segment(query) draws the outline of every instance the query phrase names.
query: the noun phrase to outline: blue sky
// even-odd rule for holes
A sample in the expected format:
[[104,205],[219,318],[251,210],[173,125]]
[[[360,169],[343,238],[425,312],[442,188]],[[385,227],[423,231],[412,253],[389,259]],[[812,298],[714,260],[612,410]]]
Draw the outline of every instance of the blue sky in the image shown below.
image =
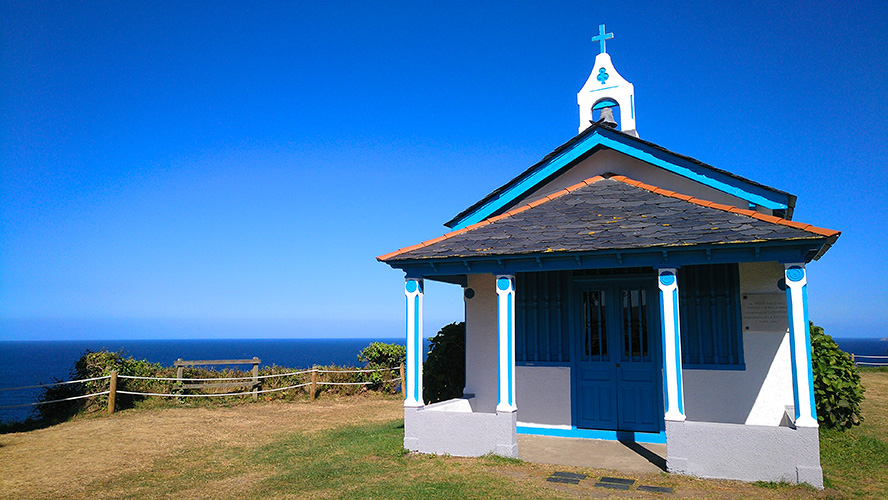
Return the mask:
[[[497,2],[261,2],[246,4],[214,2],[3,2],[0,19],[0,339],[197,336],[401,336],[403,326],[402,274],[375,261],[375,256],[442,234],[447,220],[572,137],[578,124],[576,94],[590,73],[598,45],[590,41],[602,22],[616,37],[607,44],[617,70],[635,85],[639,136],[665,147],[799,196],[794,219],[844,231],[836,246],[809,268],[811,318],[831,333],[847,336],[888,336],[888,269],[886,265],[888,58],[888,6],[877,2],[806,2],[788,5],[744,1],[735,3]],[[454,286],[429,284],[425,298],[426,334],[462,316],[460,290]]]

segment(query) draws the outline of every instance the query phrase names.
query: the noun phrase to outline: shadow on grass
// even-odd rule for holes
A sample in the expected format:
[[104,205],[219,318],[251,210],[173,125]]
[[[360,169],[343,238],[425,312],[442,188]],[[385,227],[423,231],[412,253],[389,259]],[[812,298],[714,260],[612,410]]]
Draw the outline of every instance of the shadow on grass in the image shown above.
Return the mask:
[[48,428],[64,422],[70,419],[47,419],[30,417],[27,419],[22,421],[10,422],[0,422],[0,435],[13,433],[26,432]]

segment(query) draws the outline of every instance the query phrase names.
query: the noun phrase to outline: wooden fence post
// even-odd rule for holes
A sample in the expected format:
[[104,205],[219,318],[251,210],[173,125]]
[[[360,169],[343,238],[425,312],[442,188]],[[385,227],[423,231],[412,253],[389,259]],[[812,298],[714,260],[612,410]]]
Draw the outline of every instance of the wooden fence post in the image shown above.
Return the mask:
[[108,414],[113,414],[115,410],[118,371],[113,369],[110,373],[109,385],[108,406],[107,410]]
[[316,395],[317,373],[317,369],[313,367],[311,375],[311,381],[310,400],[314,402]]
[[[184,367],[183,365],[177,363],[177,383],[181,385],[182,382]],[[183,362],[182,358],[178,358],[177,361],[179,362]]]
[[405,364],[401,363],[399,367],[400,371],[401,391],[402,395],[407,393],[406,392],[406,383],[405,368]]
[[855,356],[855,354],[853,353],[851,353],[850,356],[852,363],[856,365]]
[[259,379],[258,380],[259,363],[260,361],[258,357],[253,357],[253,365],[252,369],[253,383],[253,392],[252,397],[254,402],[258,401]]

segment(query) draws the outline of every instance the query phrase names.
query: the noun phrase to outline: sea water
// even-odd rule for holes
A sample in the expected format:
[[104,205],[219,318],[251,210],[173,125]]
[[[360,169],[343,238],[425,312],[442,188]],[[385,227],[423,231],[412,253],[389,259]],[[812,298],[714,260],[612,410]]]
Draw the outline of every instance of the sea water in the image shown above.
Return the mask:
[[[246,359],[259,356],[262,366],[276,365],[291,368],[306,368],[316,365],[360,366],[356,355],[375,339],[202,339],[197,340],[105,340],[83,341],[0,341],[0,389],[50,383],[68,379],[75,362],[87,351],[121,351],[127,356],[171,366],[176,359]],[[841,349],[858,356],[888,356],[888,339],[835,338]],[[30,390],[0,391],[0,406],[23,404],[36,402],[41,389]],[[0,421],[16,421],[25,419],[32,413],[33,407],[0,409]],[[404,338],[394,339],[377,339],[382,342],[404,344]],[[427,340],[423,353],[429,352]]]
[[[0,406],[34,403],[41,393],[40,389],[3,391],[4,388],[19,387],[69,380],[75,362],[87,351],[122,351],[125,356],[171,366],[176,359],[195,360],[260,358],[262,367],[276,365],[291,368],[308,368],[314,365],[364,366],[357,359],[358,353],[373,341],[404,344],[404,339],[341,339],[210,339],[188,340],[105,340],[83,341],[0,341]],[[33,407],[0,409],[0,421],[16,421],[25,419],[32,413]],[[239,366],[241,370],[250,366]]]

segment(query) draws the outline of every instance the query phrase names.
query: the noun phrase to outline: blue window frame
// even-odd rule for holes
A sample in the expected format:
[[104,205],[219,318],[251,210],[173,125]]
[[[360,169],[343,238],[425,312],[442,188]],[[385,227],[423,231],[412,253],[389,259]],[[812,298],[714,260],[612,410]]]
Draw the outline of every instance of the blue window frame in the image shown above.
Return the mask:
[[740,312],[739,269],[738,264],[715,264],[711,265],[685,266],[678,271],[680,300],[682,367],[694,369],[744,369]]
[[567,272],[551,272],[517,273],[516,278],[516,345],[515,354],[517,363],[541,365],[565,365],[570,363],[569,317],[571,273]]

